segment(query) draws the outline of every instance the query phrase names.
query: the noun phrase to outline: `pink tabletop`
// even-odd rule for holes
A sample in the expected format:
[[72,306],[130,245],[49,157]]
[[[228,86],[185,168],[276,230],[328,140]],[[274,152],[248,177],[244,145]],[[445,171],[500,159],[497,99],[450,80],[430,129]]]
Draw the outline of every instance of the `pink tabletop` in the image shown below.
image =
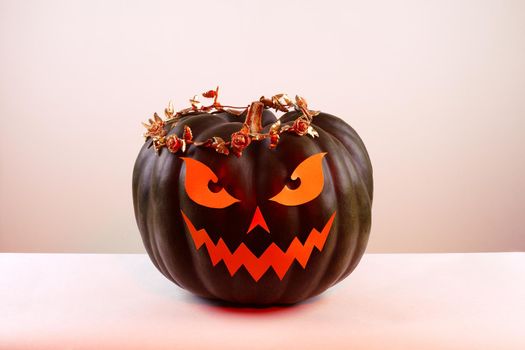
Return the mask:
[[525,349],[525,253],[484,253],[480,254],[367,254],[351,277],[320,296],[293,307],[261,309],[240,309],[217,305],[192,296],[165,279],[153,266],[146,255],[38,254],[0,254],[0,349],[147,349],[151,348],[184,349],[491,349]]

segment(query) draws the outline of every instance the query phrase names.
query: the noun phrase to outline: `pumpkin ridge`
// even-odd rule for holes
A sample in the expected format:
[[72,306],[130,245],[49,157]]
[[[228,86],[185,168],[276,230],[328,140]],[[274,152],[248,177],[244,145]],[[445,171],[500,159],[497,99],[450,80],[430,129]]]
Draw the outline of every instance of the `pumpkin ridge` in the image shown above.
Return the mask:
[[[149,255],[155,255],[152,249],[151,242],[151,233],[147,225],[142,225],[141,223],[139,212],[141,209],[145,211],[141,213],[143,216],[147,214],[149,207],[149,200],[146,198],[142,199],[141,197],[147,197],[147,195],[142,194],[143,190],[148,191],[145,184],[144,171],[139,170],[144,168],[144,164],[152,161],[143,155],[144,149],[147,145],[144,145],[142,150],[137,158],[133,173],[133,192],[135,215],[136,221],[141,231],[145,231],[141,236],[144,245]],[[156,258],[152,258],[150,259],[159,271],[161,270]],[[146,201],[146,205],[142,204]],[[146,168],[148,168],[147,164]]]
[[[356,204],[354,210],[360,211],[363,205],[359,205],[360,199],[357,195],[357,191],[359,187],[365,190],[366,197],[370,203],[367,207],[372,206],[368,195],[367,186],[362,177],[362,175],[356,163],[358,161],[349,150],[346,144],[335,135],[328,131],[320,125],[316,124],[315,125],[320,134],[320,138],[325,133],[334,144],[342,148],[352,168],[348,168],[348,178],[353,179],[351,173],[354,172],[358,182],[357,184],[352,181],[352,185],[357,185],[355,189],[354,186],[351,191],[352,197],[352,202]],[[351,249],[347,254],[349,258],[348,262],[342,265],[346,266],[336,278],[332,281],[331,286],[341,280],[341,276],[346,276],[354,261],[355,257],[360,255],[358,251],[358,244],[354,243],[361,241],[361,232],[360,228],[361,224],[361,220],[357,219],[352,221],[352,224],[358,227],[351,227],[354,231],[357,229],[357,234],[352,241],[354,244],[350,244]],[[350,229],[344,226],[339,228],[339,232],[344,232]],[[337,246],[339,238],[338,234],[333,246]],[[322,113],[317,120],[321,119],[328,114]],[[332,177],[335,172],[330,168],[329,174]],[[335,254],[336,250],[331,250],[331,255]],[[325,264],[325,271],[330,267]],[[328,261],[333,261],[334,257],[332,256]],[[316,292],[317,295],[322,292],[322,291]],[[326,276],[326,274],[322,274],[321,276]]]
[[[363,141],[352,126],[349,125],[340,118],[330,114],[321,112],[312,122],[316,127],[326,130],[322,124],[331,123],[335,120],[339,123],[343,124],[341,128],[334,128],[335,133],[329,132],[329,134],[340,142],[344,147],[344,148],[349,154],[354,163],[358,165],[356,168],[362,177],[367,177],[368,174],[371,179],[373,176],[373,171],[370,158]],[[348,143],[341,139],[339,133],[343,132],[350,138],[350,140],[361,153],[362,157],[356,154],[354,147],[351,147]],[[365,183],[371,201],[373,197],[373,182]],[[361,160],[365,160],[366,164],[359,164]],[[365,170],[369,170],[369,173],[364,173]],[[363,167],[369,168],[364,170]],[[348,131],[344,131],[345,128]]]
[[[161,272],[171,280],[174,280],[174,276],[171,275],[165,264],[164,259],[159,259],[162,255],[160,251],[158,242],[157,237],[154,233],[156,230],[157,213],[156,212],[157,208],[155,205],[154,201],[150,200],[148,203],[148,212],[152,213],[154,214],[147,216],[150,218],[147,222],[148,227],[150,227],[149,231],[153,234],[150,237],[152,243],[152,247],[155,254],[157,258]],[[153,193],[153,198],[157,197],[158,186],[157,179],[158,179],[157,172],[159,161],[157,160],[153,162],[153,163],[150,175],[150,193]]]
[[[316,124],[317,129],[322,130],[326,133],[331,137],[333,141],[339,145],[343,146],[344,151],[347,153],[349,159],[352,164],[361,183],[367,191],[367,193],[371,206],[372,202],[372,198],[371,195],[368,191],[368,186],[364,179],[364,174],[361,173],[361,166],[357,163],[359,161],[349,149],[345,142],[344,142],[331,132],[327,131],[321,126]],[[321,117],[328,114],[322,113],[324,114],[319,116]],[[333,116],[331,117],[338,118]]]

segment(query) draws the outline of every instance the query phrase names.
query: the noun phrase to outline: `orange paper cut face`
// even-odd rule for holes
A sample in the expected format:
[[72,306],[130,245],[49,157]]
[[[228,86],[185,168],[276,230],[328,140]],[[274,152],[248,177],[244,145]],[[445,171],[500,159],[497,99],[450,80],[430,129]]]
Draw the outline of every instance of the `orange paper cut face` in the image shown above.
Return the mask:
[[[297,233],[287,232],[284,236],[280,227],[290,228],[294,226],[284,225],[280,222],[273,222],[272,212],[268,209],[264,216],[261,208],[272,208],[279,212],[281,219],[287,216],[287,211],[311,205],[322,194],[325,183],[323,168],[323,160],[327,153],[323,152],[314,154],[301,161],[285,179],[281,179],[283,185],[278,192],[261,200],[253,206],[249,220],[238,220],[246,223],[246,227],[238,232],[218,232],[213,240],[206,227],[198,227],[181,208],[182,217],[197,251],[205,246],[212,265],[216,266],[222,261],[231,276],[235,275],[242,266],[256,282],[271,269],[281,281],[295,261],[305,270],[315,249],[322,253],[336,215],[335,211],[325,219],[320,227],[311,227],[299,237]],[[221,185],[221,179],[209,166],[198,160],[182,156],[186,169],[184,188],[187,195],[199,208],[218,211],[211,213],[206,222],[214,219],[213,215],[219,215],[244,205],[242,198],[237,198]],[[267,242],[257,241],[255,253],[244,240],[254,233],[256,229],[258,235],[264,235]],[[232,235],[242,241],[233,248],[226,238]],[[283,242],[281,238],[273,235],[292,237],[291,241]],[[272,230],[272,226],[280,229]]]

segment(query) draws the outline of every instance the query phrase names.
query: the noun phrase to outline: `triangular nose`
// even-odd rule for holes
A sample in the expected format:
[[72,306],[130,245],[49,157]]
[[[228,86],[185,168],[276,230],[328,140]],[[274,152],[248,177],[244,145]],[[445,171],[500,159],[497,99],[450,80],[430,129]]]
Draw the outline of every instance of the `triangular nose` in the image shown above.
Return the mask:
[[257,206],[250,225],[247,231],[247,233],[248,233],[253,230],[256,226],[260,226],[269,233],[270,232],[261,212],[258,206]]

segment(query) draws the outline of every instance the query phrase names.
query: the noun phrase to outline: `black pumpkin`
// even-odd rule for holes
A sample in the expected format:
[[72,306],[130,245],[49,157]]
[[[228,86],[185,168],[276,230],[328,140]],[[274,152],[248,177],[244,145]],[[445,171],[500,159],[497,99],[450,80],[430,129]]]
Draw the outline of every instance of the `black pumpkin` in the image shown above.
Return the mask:
[[[181,287],[203,297],[239,304],[266,305],[295,303],[321,293],[350,274],[364,253],[370,232],[373,185],[371,164],[364,144],[353,128],[337,117],[320,112],[310,123],[318,134],[316,138],[289,133],[281,134],[277,147],[269,150],[270,140],[253,141],[239,157],[219,154],[207,147],[189,147],[184,154],[174,154],[162,149],[157,155],[152,149],[152,138],[147,140],[137,158],[133,174],[133,197],[136,220],[147,252],[155,265],[166,277]],[[225,111],[187,114],[167,135],[182,135],[188,126],[192,131],[196,142],[218,137],[227,140],[242,127],[245,118]],[[262,132],[267,131],[277,118],[266,108],[261,116]],[[292,110],[281,117],[281,125],[292,125],[301,113]]]

